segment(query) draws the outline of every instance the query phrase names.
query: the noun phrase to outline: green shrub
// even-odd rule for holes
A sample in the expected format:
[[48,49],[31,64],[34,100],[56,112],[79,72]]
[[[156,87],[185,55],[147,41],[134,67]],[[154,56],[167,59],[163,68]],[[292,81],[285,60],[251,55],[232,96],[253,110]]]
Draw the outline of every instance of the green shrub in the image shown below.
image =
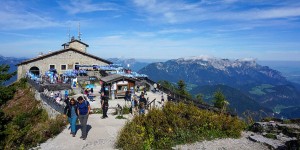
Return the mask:
[[119,116],[115,117],[115,119],[128,119],[126,117],[122,116]]
[[277,139],[276,135],[271,133],[268,133],[264,136],[271,139]]
[[123,114],[129,114],[130,112],[130,107],[126,106],[124,106],[123,109]]
[[173,145],[188,143],[206,139],[209,140],[217,138],[221,138],[230,137],[236,138],[240,136],[241,132],[245,127],[245,123],[238,119],[239,118],[229,116],[224,114],[219,114],[205,110],[200,110],[195,106],[191,104],[185,104],[181,103],[177,104],[173,103],[167,103],[163,110],[154,109],[149,111],[148,115],[142,116],[136,116],[131,122],[127,122],[126,124],[120,132],[116,143],[116,147],[124,150],[129,149],[170,149]]
[[95,114],[102,114],[103,112],[102,108],[94,108],[93,110],[92,108],[92,113]]

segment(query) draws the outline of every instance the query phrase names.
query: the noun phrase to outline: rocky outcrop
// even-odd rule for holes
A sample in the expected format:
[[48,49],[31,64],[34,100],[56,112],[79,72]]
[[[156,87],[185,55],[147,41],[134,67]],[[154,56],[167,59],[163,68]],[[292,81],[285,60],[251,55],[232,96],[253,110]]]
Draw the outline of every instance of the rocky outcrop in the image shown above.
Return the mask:
[[269,148],[277,150],[285,150],[287,149],[298,150],[300,146],[300,128],[299,124],[286,124],[281,122],[276,122],[272,121],[268,122],[257,122],[253,124],[249,129],[257,134],[251,134],[249,137],[250,140],[257,142],[263,143],[269,147]]

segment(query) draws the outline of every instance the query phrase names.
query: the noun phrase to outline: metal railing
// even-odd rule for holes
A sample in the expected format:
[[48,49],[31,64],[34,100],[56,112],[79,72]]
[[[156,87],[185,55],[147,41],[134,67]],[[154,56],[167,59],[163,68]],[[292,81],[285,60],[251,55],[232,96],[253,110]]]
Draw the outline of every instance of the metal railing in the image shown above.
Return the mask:
[[[49,89],[49,86],[45,85],[44,86],[40,84],[35,81],[34,81],[29,78],[27,78],[27,82],[40,93],[40,97],[42,101],[46,103],[48,105],[55,110],[60,113],[64,113],[64,106],[56,102],[56,100],[52,97],[50,97],[43,93],[41,92],[44,92],[44,89]],[[52,88],[50,87],[51,90],[55,90],[55,88]],[[65,88],[63,87],[65,86],[61,87],[59,88]],[[65,87],[68,88],[68,87],[69,86]]]
[[71,89],[71,85],[66,83],[54,84],[48,84],[44,85],[39,83],[36,83],[39,81],[35,81],[29,78],[27,78],[27,82],[39,92],[43,92],[45,88],[46,89],[49,91],[57,91],[62,90]]
[[43,93],[41,93],[40,96],[43,102],[47,103],[49,106],[58,112],[62,114],[64,113],[64,106],[56,102],[56,100],[52,97],[50,97]]

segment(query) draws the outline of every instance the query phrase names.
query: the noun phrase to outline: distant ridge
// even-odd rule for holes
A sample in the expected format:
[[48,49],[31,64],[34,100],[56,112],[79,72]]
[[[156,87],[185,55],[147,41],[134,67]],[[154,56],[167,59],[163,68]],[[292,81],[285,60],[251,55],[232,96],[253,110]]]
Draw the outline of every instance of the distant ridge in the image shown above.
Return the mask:
[[[152,63],[140,70],[139,73],[147,74],[152,79],[156,81],[165,80],[175,83],[183,79],[189,86],[187,87],[192,87],[192,91],[198,87],[205,86],[212,86],[209,88],[217,88],[217,85],[225,85],[234,88],[233,92],[241,91],[242,92],[234,97],[237,101],[242,95],[242,93],[252,100],[256,101],[260,106],[270,109],[279,109],[291,106],[300,106],[300,97],[299,86],[287,80],[282,74],[282,73],[269,67],[258,64],[256,59],[249,58],[232,60],[228,59],[223,59],[206,56],[200,56],[196,57],[189,57],[169,60],[165,62]],[[235,105],[239,108],[243,106]],[[238,108],[237,109],[243,110],[244,109]],[[195,91],[193,94],[197,94]],[[300,117],[300,116],[293,116],[296,117]]]

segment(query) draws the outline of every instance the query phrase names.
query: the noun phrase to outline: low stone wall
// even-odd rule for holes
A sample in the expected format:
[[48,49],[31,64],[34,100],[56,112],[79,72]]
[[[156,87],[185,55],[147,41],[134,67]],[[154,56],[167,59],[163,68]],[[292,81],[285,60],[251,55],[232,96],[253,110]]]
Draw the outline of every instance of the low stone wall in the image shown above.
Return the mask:
[[41,93],[36,90],[35,93],[35,99],[42,102],[41,103],[41,104],[43,108],[47,111],[48,115],[50,118],[54,118],[58,115],[63,113],[64,109],[64,106],[57,103],[53,100],[48,97],[42,93]]

